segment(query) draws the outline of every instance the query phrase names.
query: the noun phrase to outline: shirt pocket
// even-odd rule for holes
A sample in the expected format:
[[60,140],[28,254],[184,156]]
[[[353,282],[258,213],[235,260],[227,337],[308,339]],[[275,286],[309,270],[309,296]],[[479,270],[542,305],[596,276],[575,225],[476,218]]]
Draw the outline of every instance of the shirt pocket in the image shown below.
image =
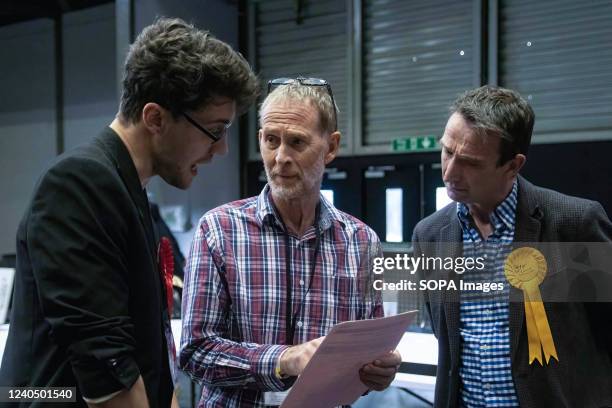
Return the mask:
[[344,321],[361,319],[365,318],[365,303],[363,298],[363,294],[359,289],[357,278],[350,276],[337,275],[333,277],[333,289],[337,299],[336,307],[337,309],[337,318],[338,322]]

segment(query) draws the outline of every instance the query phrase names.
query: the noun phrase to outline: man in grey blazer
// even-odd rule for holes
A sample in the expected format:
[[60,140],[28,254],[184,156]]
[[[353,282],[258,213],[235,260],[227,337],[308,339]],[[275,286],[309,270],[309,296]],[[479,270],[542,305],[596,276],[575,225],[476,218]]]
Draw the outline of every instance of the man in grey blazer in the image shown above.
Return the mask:
[[[519,243],[558,242],[612,242],[612,225],[600,203],[565,195],[535,186],[518,174],[525,162],[534,123],[534,111],[518,93],[507,89],[486,86],[465,92],[456,100],[441,140],[442,175],[449,196],[454,202],[419,222],[413,233],[414,256],[475,256],[485,258],[485,267],[479,279],[503,278],[505,260],[508,253],[503,250]],[[523,293],[506,282],[506,290],[491,299],[475,301],[460,290],[428,291],[424,293],[425,303],[439,347],[435,407],[563,407],[589,408],[612,407],[612,308],[610,303],[568,302],[545,302],[544,306],[558,357],[542,363],[530,362]],[[468,279],[468,273],[459,278],[455,272],[421,271],[421,279]],[[566,271],[550,268],[546,278]]]

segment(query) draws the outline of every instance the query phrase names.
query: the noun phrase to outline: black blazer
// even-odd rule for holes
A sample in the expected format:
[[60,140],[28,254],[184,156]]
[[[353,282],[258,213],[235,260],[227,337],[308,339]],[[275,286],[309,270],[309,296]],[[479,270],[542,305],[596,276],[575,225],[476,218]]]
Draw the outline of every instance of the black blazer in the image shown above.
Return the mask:
[[[512,373],[521,408],[599,408],[612,406],[612,308],[610,303],[544,303],[560,362],[551,359],[549,365],[543,367],[536,363],[528,365],[528,348],[522,292],[511,286],[509,298],[522,300],[510,303],[509,318]],[[534,186],[519,175],[515,242],[612,242],[612,225],[599,203],[569,196]],[[439,348],[435,403],[436,408],[459,406],[460,379],[459,374],[461,345],[460,328],[460,291],[431,291],[424,294],[434,333],[438,340]],[[414,253],[441,256],[460,256],[462,252],[462,231],[456,212],[456,204],[452,204],[417,223],[413,236]],[[456,279],[456,273],[452,273],[446,279]]]
[[86,406],[81,397],[97,398],[131,386],[142,374],[150,405],[154,407],[169,407],[173,390],[163,326],[166,303],[156,260],[156,245],[146,194],[140,184],[134,164],[124,144],[112,129],[108,128],[90,143],[58,157],[44,173],[36,185],[32,199],[18,229],[16,277],[9,333],[0,371],[0,386],[76,386],[78,404],[66,404],[70,406]]

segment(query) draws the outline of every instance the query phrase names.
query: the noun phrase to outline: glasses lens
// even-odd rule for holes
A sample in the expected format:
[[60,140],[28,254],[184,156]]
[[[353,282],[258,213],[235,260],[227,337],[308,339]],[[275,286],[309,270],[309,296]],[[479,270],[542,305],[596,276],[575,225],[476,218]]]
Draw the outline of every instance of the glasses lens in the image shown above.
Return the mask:
[[322,86],[327,85],[327,83],[324,79],[316,78],[299,78],[300,82],[305,85],[316,86]]
[[291,78],[281,77],[283,78],[277,78],[270,81],[271,84],[274,85],[280,85],[289,84],[295,82],[295,79]]
[[227,126],[224,126],[220,129],[214,131],[213,133],[220,139],[227,135],[229,129],[229,125],[225,125]]

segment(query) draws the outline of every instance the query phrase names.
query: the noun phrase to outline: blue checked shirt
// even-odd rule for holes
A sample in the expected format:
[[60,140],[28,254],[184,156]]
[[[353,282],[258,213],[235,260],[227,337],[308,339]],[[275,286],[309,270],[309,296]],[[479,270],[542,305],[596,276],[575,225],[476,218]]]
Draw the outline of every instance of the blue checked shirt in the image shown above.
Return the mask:
[[485,268],[481,270],[470,270],[461,278],[467,282],[497,282],[505,284],[503,292],[488,296],[480,292],[463,292],[460,308],[460,332],[462,340],[460,374],[462,382],[460,391],[461,405],[468,408],[493,407],[519,407],[512,376],[509,329],[509,305],[508,301],[509,285],[504,275],[504,262],[511,249],[514,238],[518,189],[516,181],[510,193],[491,215],[491,222],[494,232],[484,241],[474,226],[467,206],[461,203],[457,203],[457,211],[462,230],[465,257],[485,257]]
[[[264,407],[263,392],[286,390],[288,383],[277,377],[275,371],[279,356],[286,348],[286,249],[284,228],[269,196],[268,185],[259,196],[226,204],[205,214],[200,221],[192,245],[186,269],[183,296],[183,325],[179,366],[204,387],[198,407]],[[300,344],[327,334],[336,323],[383,316],[380,292],[373,291],[371,262],[374,256],[382,256],[379,239],[373,231],[359,220],[336,209],[321,196],[320,243],[312,286],[308,292],[315,242],[315,227],[310,227],[302,237],[289,236],[292,282],[292,313],[299,311],[295,329],[294,344]],[[239,333],[238,338],[230,339],[230,326],[225,314],[228,300],[220,278],[220,272],[226,276]]]

